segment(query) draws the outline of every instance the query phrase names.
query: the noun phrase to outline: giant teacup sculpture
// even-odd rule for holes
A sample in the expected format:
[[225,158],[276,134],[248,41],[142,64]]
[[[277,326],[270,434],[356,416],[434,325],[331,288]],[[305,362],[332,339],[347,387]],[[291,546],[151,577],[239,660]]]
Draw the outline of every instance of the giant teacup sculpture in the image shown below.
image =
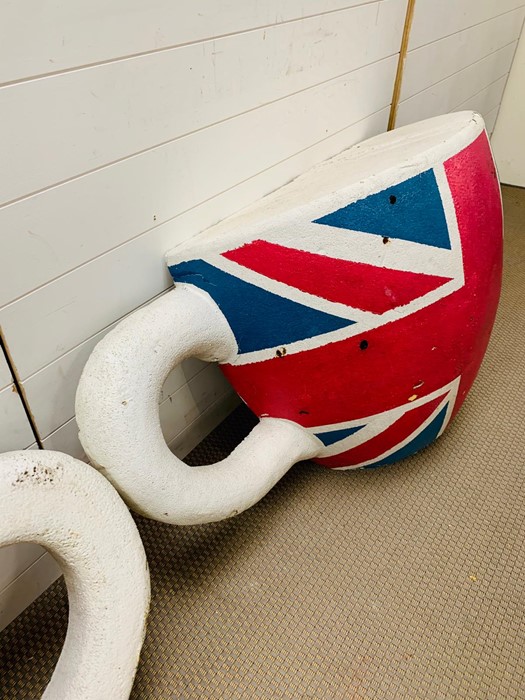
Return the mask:
[[150,585],[146,558],[139,534],[127,508],[110,484],[91,467],[67,455],[49,451],[21,451],[0,454],[0,546],[21,542],[35,542],[44,546],[52,553],[63,570],[69,597],[69,622],[64,646],[53,675],[42,697],[46,700],[124,700],[129,697],[144,636],[149,603]]
[[[308,457],[329,468],[375,467],[407,457],[439,436],[462,404],[480,366],[492,328],[500,290],[502,255],[502,223],[499,184],[482,118],[473,112],[461,112],[424,121],[371,139],[322,164],[245,211],[174,249],[166,257],[176,288],[126,319],[96,347],[86,366],[78,388],[76,410],[81,442],[90,457],[136,511],[161,521],[184,524],[218,520],[240,512],[260,499],[294,462]],[[167,449],[159,424],[158,398],[165,377],[173,366],[190,356],[217,362],[242,398],[261,419],[251,434],[221,463],[190,469]]]

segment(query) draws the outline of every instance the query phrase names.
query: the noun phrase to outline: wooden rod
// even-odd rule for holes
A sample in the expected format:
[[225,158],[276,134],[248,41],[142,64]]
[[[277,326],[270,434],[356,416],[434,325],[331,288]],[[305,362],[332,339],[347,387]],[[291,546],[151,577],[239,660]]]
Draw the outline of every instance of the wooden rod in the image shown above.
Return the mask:
[[401,91],[402,81],[405,62],[408,49],[410,34],[414,12],[415,4],[416,0],[408,0],[404,26],[397,67],[393,91],[391,106],[388,123],[388,130],[394,129],[396,121],[399,102]]

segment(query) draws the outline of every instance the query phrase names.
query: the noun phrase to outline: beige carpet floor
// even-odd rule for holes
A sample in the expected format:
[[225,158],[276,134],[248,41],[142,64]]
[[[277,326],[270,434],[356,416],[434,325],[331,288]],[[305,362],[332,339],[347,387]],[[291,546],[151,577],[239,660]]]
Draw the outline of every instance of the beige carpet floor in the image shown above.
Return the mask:
[[[261,503],[238,518],[212,525],[176,528],[137,518],[150,563],[153,595],[147,635],[132,696],[134,700],[169,700],[274,698],[279,699],[317,698],[330,700],[418,698],[427,700],[525,698],[525,428],[525,190],[505,188],[506,239],[504,288],[500,310],[486,360],[463,410],[442,438],[425,451],[394,466],[367,472],[332,473],[308,463],[297,465]],[[60,650],[67,624],[67,597],[59,581],[0,635],[1,699],[40,698]],[[192,464],[214,461],[229,452],[254,423],[246,409],[239,409],[193,453]]]

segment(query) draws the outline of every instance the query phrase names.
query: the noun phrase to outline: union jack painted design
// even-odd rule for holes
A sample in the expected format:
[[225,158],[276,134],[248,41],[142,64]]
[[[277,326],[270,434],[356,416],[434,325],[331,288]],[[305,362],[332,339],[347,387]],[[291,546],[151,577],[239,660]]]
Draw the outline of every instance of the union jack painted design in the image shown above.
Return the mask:
[[255,414],[292,420],[315,434],[323,445],[316,461],[330,468],[373,467],[388,464],[417,451],[439,436],[461,405],[475,377],[487,345],[498,301],[501,275],[501,205],[498,183],[485,131],[480,132],[471,143],[444,161],[434,162],[407,177],[401,168],[385,186],[313,216],[306,211],[286,225],[255,228],[239,245],[231,245],[169,266],[174,280],[194,284],[209,293],[227,318],[238,344],[238,357],[221,369]]

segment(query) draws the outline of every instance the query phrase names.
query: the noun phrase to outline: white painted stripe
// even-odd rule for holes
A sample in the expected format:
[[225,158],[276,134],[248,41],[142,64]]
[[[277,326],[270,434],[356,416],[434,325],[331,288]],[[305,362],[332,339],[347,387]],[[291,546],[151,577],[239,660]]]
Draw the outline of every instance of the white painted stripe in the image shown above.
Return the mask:
[[[348,422],[307,429],[314,434],[317,434],[364,425],[362,429],[344,439],[325,448],[319,457],[327,457],[339,454],[359,445],[363,444],[383,432],[406,413],[426,404],[447,392],[447,395],[441,405],[446,401],[450,401],[450,406],[443,429],[449,420],[454,404],[460,379],[459,377],[450,383],[431,393],[388,411]],[[390,450],[388,454],[397,450],[403,445],[401,443]],[[378,461],[375,457],[371,462]]]
[[459,377],[455,385],[447,396],[439,403],[437,407],[432,413],[421,425],[402,441],[380,455],[371,459],[358,464],[347,467],[338,467],[334,469],[341,471],[361,468],[381,461],[387,458],[407,445],[429,425],[433,421],[448,402],[449,403],[443,425],[438,435],[438,437],[443,433],[450,419],[454,402],[457,394],[457,388],[459,384]]
[[[247,281],[303,304],[355,321],[353,325],[327,333],[286,344],[286,351],[288,355],[321,347],[327,344],[344,340],[408,316],[455,292],[463,286],[464,278],[461,245],[453,201],[443,165],[434,167],[449,232],[451,250],[446,252],[446,266],[434,274],[443,274],[443,269],[455,275],[453,279],[434,290],[403,305],[387,311],[382,314],[374,314],[331,302],[272,280],[217,255],[209,255],[205,258],[222,269],[238,276]],[[280,345],[238,355],[232,364],[236,366],[273,359]],[[417,266],[419,255],[425,255],[427,250],[431,248],[431,257],[436,249],[430,246],[412,243],[404,247],[406,252],[405,265],[411,264],[412,270]],[[347,231],[346,256],[355,249],[351,244],[355,231]],[[287,242],[287,235],[291,240],[290,229],[278,228],[282,233],[282,239]],[[302,230],[306,225],[299,221],[297,226]],[[382,238],[366,234],[358,234],[370,238]]]
[[[457,291],[463,284],[461,280],[453,280],[432,291],[412,301],[408,304],[388,311],[381,315],[367,314],[362,316],[359,323],[334,331],[291,343],[286,344],[286,351],[288,355],[321,347],[330,343],[343,341],[367,331],[377,328],[410,315],[430,305],[436,301]],[[274,358],[277,349],[282,347],[282,344],[271,348],[240,354],[231,364],[235,366],[254,363]]]

